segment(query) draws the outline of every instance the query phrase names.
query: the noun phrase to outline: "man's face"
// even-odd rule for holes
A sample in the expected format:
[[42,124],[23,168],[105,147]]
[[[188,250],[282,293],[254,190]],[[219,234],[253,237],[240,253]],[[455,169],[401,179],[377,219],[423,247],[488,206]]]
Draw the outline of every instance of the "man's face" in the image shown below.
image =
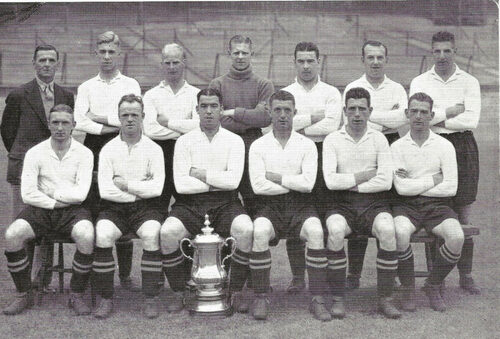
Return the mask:
[[55,73],[57,71],[59,64],[56,51],[52,50],[42,50],[37,52],[35,59],[33,61],[35,71],[38,78],[43,81],[50,82],[54,79]]
[[49,129],[51,133],[51,137],[55,140],[60,141],[64,141],[68,140],[71,136],[72,131],[75,126],[74,118],[72,114],[65,112],[51,112],[49,118]]
[[123,102],[119,108],[119,118],[121,125],[121,131],[126,134],[130,136],[135,136],[141,133],[142,129],[142,123],[144,116],[141,105],[137,102]]
[[222,107],[217,96],[209,96],[201,95],[199,101],[197,108],[196,107],[200,119],[200,123],[202,130],[213,130],[218,128],[221,116]]
[[313,80],[317,78],[319,71],[320,63],[319,65],[319,60],[316,56],[315,51],[298,51],[296,55],[295,62],[295,66],[298,78],[304,82],[308,82]]
[[247,69],[250,65],[253,52],[252,52],[249,44],[243,43],[233,43],[230,51],[230,55],[232,62],[232,66],[237,70],[243,70]]
[[447,72],[453,68],[456,50],[452,42],[447,41],[445,42],[434,42],[432,45],[432,52],[436,71]]
[[362,61],[365,69],[365,73],[371,78],[379,79],[383,77],[385,73],[384,71],[384,67],[387,62],[387,59],[385,55],[385,48],[382,46],[376,46],[366,45],[364,49],[364,57],[362,57]]
[[293,102],[290,100],[280,100],[274,99],[271,104],[271,116],[273,128],[274,131],[281,131],[279,132],[291,131],[293,127],[293,118],[296,112]]
[[183,59],[182,52],[177,48],[169,48],[162,53],[162,60],[161,64],[165,75],[165,79],[168,81],[176,81],[182,78],[184,73],[185,65],[185,60]]
[[344,107],[344,111],[346,115],[350,128],[357,131],[361,131],[365,129],[372,110],[368,105],[366,98],[357,99],[351,98],[347,102],[346,107]]
[[404,112],[409,120],[411,129],[413,131],[421,131],[426,130],[430,128],[430,122],[434,116],[434,112],[431,111],[431,107],[429,102],[424,101],[412,100],[409,105],[408,109]]
[[118,63],[121,52],[119,47],[115,43],[111,42],[112,43],[102,43],[97,46],[96,51],[96,55],[99,61],[99,66],[101,71],[105,72],[109,72],[113,71],[118,67]]

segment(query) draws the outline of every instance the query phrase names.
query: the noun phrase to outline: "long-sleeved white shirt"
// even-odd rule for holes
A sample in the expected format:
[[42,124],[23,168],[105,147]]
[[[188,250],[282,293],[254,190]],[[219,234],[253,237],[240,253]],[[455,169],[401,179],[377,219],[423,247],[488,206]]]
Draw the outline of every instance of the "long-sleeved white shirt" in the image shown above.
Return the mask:
[[355,177],[355,173],[362,171],[376,170],[376,176],[367,181],[362,183],[357,186],[359,193],[375,193],[390,190],[392,183],[392,179],[393,172],[391,152],[386,138],[381,132],[368,128],[366,132],[358,142],[354,141],[351,136],[347,133],[344,126],[339,130],[328,135],[323,144],[323,170],[326,186],[331,190],[351,190],[356,186]]
[[[160,84],[146,92],[144,96],[144,110],[145,114],[144,123],[144,133],[152,139],[157,140],[177,139],[181,135],[186,133],[194,129],[199,126],[199,117],[196,110],[197,102],[197,95],[200,90],[185,81],[183,85],[175,95],[170,87],[164,80]],[[160,116],[168,117],[168,127],[163,126],[156,120]]]
[[[423,92],[429,95],[433,100],[433,109],[435,116],[430,124],[433,125],[445,120],[445,128],[435,126],[431,126],[432,132],[445,134],[475,129],[477,126],[480,118],[481,102],[480,86],[478,80],[455,65],[457,69],[446,82],[435,72],[434,66],[428,71],[418,76],[412,80],[410,87],[410,96],[418,92]],[[466,107],[464,112],[450,119],[446,119],[446,109],[457,104],[462,104]]]
[[76,123],[76,130],[92,134],[100,134],[104,125],[94,121],[86,116],[89,111],[99,116],[107,117],[109,125],[113,126],[120,127],[118,115],[118,103],[123,96],[129,94],[141,95],[141,89],[137,81],[118,72],[118,74],[109,82],[104,81],[99,75],[86,81],[79,86],[75,103],[74,115]]
[[[210,141],[204,132],[199,128],[193,130],[179,137],[175,145],[173,165],[174,181],[176,189],[179,194],[193,194],[202,193],[210,191],[229,191],[237,189],[242,177],[245,159],[245,147],[241,137],[219,126],[219,130]],[[194,168],[206,170],[206,183],[190,175],[191,168]]]
[[[53,209],[56,201],[72,204],[79,204],[85,200],[89,191],[92,179],[93,159],[93,155],[91,151],[80,143],[72,139],[70,148],[61,160],[57,156],[51,145],[51,140],[50,138],[33,147],[27,152],[24,161],[21,180],[21,195],[24,203],[30,205],[46,209]],[[47,194],[53,191],[52,197]]]
[[[284,194],[294,190],[303,193],[310,193],[315,183],[317,171],[317,160],[318,156],[316,146],[313,141],[302,135],[296,132],[292,131],[291,135],[284,148],[281,145],[272,132],[265,135],[253,142],[249,151],[249,174],[252,187],[255,194],[260,195],[275,195]],[[282,181],[281,185],[266,179],[266,172],[272,172],[282,175]]]
[[[360,78],[348,84],[344,91],[342,103],[345,105],[345,96],[348,90],[352,88],[359,87],[366,89],[370,94],[370,101],[373,108],[369,121],[369,126],[376,130],[381,131],[385,134],[398,132],[398,130],[403,128],[407,131],[404,127],[408,124],[408,120],[405,114],[405,109],[407,108],[408,98],[407,94],[403,86],[384,75],[384,81],[375,89],[366,78],[366,74],[363,74]],[[393,108],[396,105],[400,106],[394,110]]]
[[[120,134],[107,143],[102,149],[99,156],[98,183],[101,198],[107,200],[120,203],[133,202],[137,200],[154,198],[161,195],[165,180],[164,157],[163,152],[160,146],[143,134],[140,141],[130,147],[122,139]],[[127,192],[121,190],[114,184],[113,179],[115,176],[119,176],[128,181],[128,187]]]
[[[405,196],[413,196],[420,195],[430,197],[450,197],[456,194],[458,184],[456,155],[453,145],[447,140],[431,131],[427,140],[419,147],[413,140],[409,132],[403,137],[392,144],[391,148],[395,170],[402,168],[409,172],[409,178],[400,178],[394,174],[394,185],[398,193]],[[434,185],[433,174],[443,173],[443,180],[439,185]]]
[[[340,125],[342,117],[342,111],[341,94],[337,88],[318,80],[317,84],[310,90],[307,90],[300,84],[297,81],[282,89],[289,92],[294,96],[297,113],[294,118],[293,127],[295,131],[304,130],[304,134],[309,138],[315,142],[322,142],[328,134],[338,129]],[[325,118],[320,121],[312,124],[311,115],[315,113],[323,113]],[[272,128],[268,127],[264,132],[270,132]]]

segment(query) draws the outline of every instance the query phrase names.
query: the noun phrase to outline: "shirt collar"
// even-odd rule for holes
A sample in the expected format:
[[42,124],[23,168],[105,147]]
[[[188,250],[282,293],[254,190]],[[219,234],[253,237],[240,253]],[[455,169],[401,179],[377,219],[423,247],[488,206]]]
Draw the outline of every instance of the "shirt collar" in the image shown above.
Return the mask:
[[[164,88],[173,93],[173,92],[170,85],[164,80],[162,80],[159,85],[159,87]],[[184,82],[180,89],[179,90],[176,94],[177,95],[181,93],[186,89],[187,85],[187,81],[185,79]]]
[[[141,133],[141,137],[137,143],[131,146],[132,148],[140,146],[144,141],[145,139],[143,130]],[[121,130],[120,132],[116,138],[120,141],[119,142],[123,144],[124,146],[129,147],[127,143],[123,140],[121,134]]]
[[462,75],[464,71],[461,70],[455,62],[455,72],[451,75],[447,81],[443,81],[443,79],[436,73],[435,69],[435,65],[433,65],[430,71],[430,73],[435,79],[440,80],[440,81],[446,83],[456,79],[456,77]]
[[43,92],[47,86],[51,92],[54,92],[54,80],[53,80],[49,83],[48,84],[44,82],[37,77],[35,77],[38,85],[42,90]]
[[[210,142],[208,139],[207,135],[202,131],[200,126],[198,126],[197,129],[199,133],[199,137],[206,141]],[[211,142],[212,142],[220,135],[221,135],[223,129],[221,124],[220,123],[218,130],[213,137]]]
[[270,131],[270,132],[265,135],[269,137],[269,138],[273,140],[273,141],[279,148],[283,149],[287,148],[287,146],[291,144],[299,134],[293,130],[292,129],[291,134],[285,145],[285,147],[283,148],[281,144],[278,140],[274,135],[273,130]]
[[[51,142],[52,138],[53,137],[49,137],[49,139],[47,139],[46,145],[48,153],[49,154],[54,158],[58,159],[59,161],[59,158],[56,153],[54,149],[53,150]],[[67,157],[70,153],[74,151],[77,146],[76,144],[77,142],[72,136],[70,146],[68,150],[64,156],[63,159]]]
[[299,83],[297,77],[295,77],[295,82],[297,86],[298,86],[305,91],[310,92],[314,90],[319,86],[321,82],[321,79],[318,73],[318,80],[316,84],[309,90],[306,90],[303,85]]
[[351,141],[351,142],[359,144],[363,142],[368,138],[374,133],[374,130],[368,126],[365,133],[357,143],[349,134],[346,130],[346,125],[344,125],[339,129],[339,133],[344,136],[344,138]]
[[384,79],[380,85],[376,88],[373,87],[371,83],[367,80],[366,73],[365,73],[361,76],[360,80],[365,83],[365,85],[369,86],[373,91],[381,89],[384,87],[389,83],[390,79],[384,74]]
[[[123,75],[121,73],[119,69],[117,73],[109,82],[110,84],[121,79]],[[97,78],[97,80],[101,82],[108,83],[106,80],[102,79],[100,71],[99,73],[96,78]]]
[[[423,143],[421,147],[423,147],[434,142],[437,136],[438,135],[430,130],[429,136],[428,136],[427,140]],[[411,131],[412,130],[408,131],[406,135],[402,137],[406,142],[416,146],[418,146],[416,142],[412,139],[411,135]]]

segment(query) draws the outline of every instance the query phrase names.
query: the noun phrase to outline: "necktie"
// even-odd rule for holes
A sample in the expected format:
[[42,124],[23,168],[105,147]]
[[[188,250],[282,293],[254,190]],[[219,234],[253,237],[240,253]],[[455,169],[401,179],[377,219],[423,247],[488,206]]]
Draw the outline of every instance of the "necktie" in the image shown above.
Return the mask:
[[43,93],[46,100],[53,100],[54,97],[53,92],[49,85],[45,85],[43,89]]

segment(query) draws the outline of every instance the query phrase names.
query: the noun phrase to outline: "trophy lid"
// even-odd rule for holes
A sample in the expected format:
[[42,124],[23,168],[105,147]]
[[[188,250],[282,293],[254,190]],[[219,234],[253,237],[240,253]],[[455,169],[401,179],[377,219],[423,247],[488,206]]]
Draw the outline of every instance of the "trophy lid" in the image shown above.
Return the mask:
[[198,244],[221,243],[223,240],[218,234],[213,232],[214,228],[210,227],[209,215],[205,215],[205,220],[204,225],[206,226],[201,229],[202,233],[203,234],[200,234],[196,235],[194,242]]

